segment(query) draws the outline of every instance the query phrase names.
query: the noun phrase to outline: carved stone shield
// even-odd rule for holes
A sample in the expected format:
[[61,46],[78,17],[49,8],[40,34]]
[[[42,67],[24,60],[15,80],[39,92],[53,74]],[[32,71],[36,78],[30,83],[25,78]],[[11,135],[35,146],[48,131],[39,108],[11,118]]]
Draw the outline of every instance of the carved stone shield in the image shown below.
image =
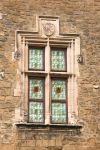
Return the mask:
[[49,22],[44,24],[43,25],[44,32],[46,36],[50,36],[54,34],[55,30],[55,25]]

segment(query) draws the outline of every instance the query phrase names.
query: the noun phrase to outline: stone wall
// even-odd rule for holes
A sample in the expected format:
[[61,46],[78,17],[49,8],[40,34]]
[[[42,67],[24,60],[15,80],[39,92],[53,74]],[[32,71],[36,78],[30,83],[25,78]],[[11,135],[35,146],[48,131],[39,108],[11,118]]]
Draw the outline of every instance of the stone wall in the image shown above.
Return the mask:
[[[7,0],[1,0],[0,3],[0,72],[4,72],[4,78],[0,80],[0,149],[5,150],[39,150],[37,149],[46,150],[95,150],[100,150],[100,124],[99,120],[100,116],[100,57],[100,23],[100,0],[63,0]],[[15,30],[29,30],[33,31],[36,24],[35,15],[43,15],[60,16],[60,33],[80,33],[81,41],[81,49],[84,60],[83,64],[80,64],[80,76],[78,80],[79,90],[78,105],[79,117],[83,124],[81,131],[81,133],[76,131],[72,131],[71,130],[69,134],[69,129],[60,131],[56,128],[52,131],[49,127],[39,129],[35,129],[30,127],[25,126],[20,128],[14,124],[15,120],[15,108],[20,106],[20,97],[14,97],[14,91],[15,85],[17,78],[17,68],[18,66],[17,61],[12,61],[12,53],[15,49]]]

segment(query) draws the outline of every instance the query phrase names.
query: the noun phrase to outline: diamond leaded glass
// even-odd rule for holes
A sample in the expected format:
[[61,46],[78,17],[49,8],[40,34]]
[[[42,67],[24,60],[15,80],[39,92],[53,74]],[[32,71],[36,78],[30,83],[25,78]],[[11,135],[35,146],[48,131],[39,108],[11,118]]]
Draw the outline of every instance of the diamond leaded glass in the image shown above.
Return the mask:
[[43,80],[37,79],[31,79],[29,82],[30,86],[28,87],[30,87],[29,92],[29,97],[33,99],[42,99],[43,97]]
[[43,122],[43,103],[41,102],[30,102],[29,105],[29,121],[32,122]]
[[52,80],[52,100],[66,100],[66,81],[62,80]]
[[51,69],[53,70],[62,71],[66,70],[65,56],[65,51],[63,50],[52,50],[51,53]]
[[43,70],[43,50],[40,48],[36,49],[38,48],[30,48],[29,51],[29,67],[30,69]]
[[52,103],[52,123],[66,123],[66,104],[64,103]]

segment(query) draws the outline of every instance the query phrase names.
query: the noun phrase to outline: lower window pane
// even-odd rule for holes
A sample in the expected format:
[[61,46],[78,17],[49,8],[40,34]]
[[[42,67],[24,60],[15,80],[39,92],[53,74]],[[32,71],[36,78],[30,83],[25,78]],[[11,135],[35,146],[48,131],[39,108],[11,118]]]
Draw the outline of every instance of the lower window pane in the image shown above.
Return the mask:
[[41,122],[39,123],[43,122],[44,118],[43,120],[43,103],[41,102],[30,102],[29,105],[29,122],[36,122],[38,123]]
[[64,103],[52,103],[52,123],[66,123],[66,104]]

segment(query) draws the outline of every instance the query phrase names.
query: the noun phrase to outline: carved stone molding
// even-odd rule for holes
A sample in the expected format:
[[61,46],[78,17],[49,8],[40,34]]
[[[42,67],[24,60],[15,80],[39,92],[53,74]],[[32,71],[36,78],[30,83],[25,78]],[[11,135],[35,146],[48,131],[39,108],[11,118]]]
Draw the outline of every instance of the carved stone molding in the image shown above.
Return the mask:
[[54,34],[55,30],[55,25],[49,22],[44,24],[43,25],[43,29],[46,36],[50,36]]
[[[69,106],[68,115],[69,118],[68,123],[71,125],[77,125],[78,120],[77,103],[77,76],[79,76],[79,68],[78,63],[82,62],[81,61],[81,58],[76,56],[80,56],[81,52],[80,51],[80,39],[79,34],[73,33],[59,33],[59,18],[57,17],[51,17],[41,16],[36,20],[38,21],[36,25],[36,31],[17,30],[15,36],[16,37],[15,42],[15,51],[13,56],[15,60],[18,60],[18,64],[19,68],[18,68],[21,73],[21,84],[22,82],[21,88],[22,86],[21,92],[20,91],[20,88],[16,88],[15,91],[15,96],[19,96],[20,93],[21,93],[21,105],[22,104],[21,108],[25,114],[23,112],[23,117],[25,121],[26,121],[28,117],[27,112],[28,112],[27,101],[28,94],[27,91],[28,75],[33,75],[34,72],[29,70],[28,69],[28,50],[30,46],[35,46],[40,47],[40,46],[44,47],[46,54],[48,54],[48,50],[50,50],[47,45],[49,42],[49,46],[52,48],[53,47],[62,48],[66,48],[67,54],[66,59],[67,57],[67,70],[66,74],[63,73],[62,75],[59,73],[60,76],[64,76],[63,75],[68,78],[68,99],[70,99],[69,103],[68,101]],[[47,74],[46,70],[45,72],[37,72],[39,76],[43,75],[44,76],[48,75]],[[48,115],[46,119],[46,124],[49,124],[49,119],[50,115]],[[58,75],[58,73],[54,74],[55,73],[51,72],[53,74],[49,74],[53,77]],[[75,114],[72,113],[75,112]],[[36,76],[36,71],[35,74]],[[48,112],[46,113],[49,114]]]

